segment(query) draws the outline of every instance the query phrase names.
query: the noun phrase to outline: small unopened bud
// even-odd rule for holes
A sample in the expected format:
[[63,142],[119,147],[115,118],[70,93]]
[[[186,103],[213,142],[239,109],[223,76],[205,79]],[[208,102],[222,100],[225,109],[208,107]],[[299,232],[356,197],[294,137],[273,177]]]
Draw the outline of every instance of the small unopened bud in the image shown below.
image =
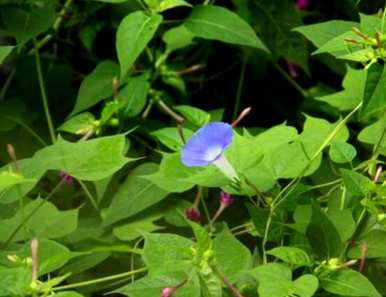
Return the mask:
[[10,158],[14,165],[14,169],[17,173],[21,173],[20,172],[19,168],[15,151],[14,146],[11,144],[7,144],[7,152]]
[[299,66],[296,64],[289,61],[287,61],[287,65],[288,71],[292,79],[297,79],[299,76]]
[[231,195],[222,191],[220,193],[220,203],[228,207],[229,206],[234,203],[234,200],[231,196]]
[[309,6],[309,0],[297,0],[296,7],[300,10],[306,10]]
[[186,212],[186,216],[189,220],[194,221],[198,221],[200,218],[200,211],[199,213],[198,209],[192,207],[192,208],[187,209]]
[[19,262],[20,260],[20,258],[16,255],[7,255],[7,259],[12,262],[15,263]]
[[173,287],[166,287],[168,288],[164,288],[161,293],[160,297],[171,297],[175,291],[175,288]]
[[66,173],[65,171],[60,171],[59,174],[60,179],[65,183],[69,185],[72,185],[74,180],[74,178]]

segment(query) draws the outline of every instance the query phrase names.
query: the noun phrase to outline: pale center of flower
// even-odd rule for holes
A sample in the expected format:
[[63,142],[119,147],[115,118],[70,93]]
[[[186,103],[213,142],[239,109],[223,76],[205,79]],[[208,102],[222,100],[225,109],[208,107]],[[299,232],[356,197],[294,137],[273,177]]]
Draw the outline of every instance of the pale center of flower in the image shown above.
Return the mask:
[[214,146],[216,147],[211,147],[206,150],[205,155],[205,160],[209,162],[213,161],[221,154],[223,149],[219,146]]

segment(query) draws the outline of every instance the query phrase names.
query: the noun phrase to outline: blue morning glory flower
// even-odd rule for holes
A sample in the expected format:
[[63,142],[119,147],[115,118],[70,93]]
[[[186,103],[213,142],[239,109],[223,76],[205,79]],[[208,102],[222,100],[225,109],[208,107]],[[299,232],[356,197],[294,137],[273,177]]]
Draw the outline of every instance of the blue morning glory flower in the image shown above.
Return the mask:
[[199,129],[189,140],[182,149],[181,158],[183,164],[188,167],[200,167],[212,164],[218,167],[226,176],[232,180],[238,179],[234,169],[224,155],[224,150],[232,143],[233,137],[233,130],[231,125],[221,122],[211,122]]

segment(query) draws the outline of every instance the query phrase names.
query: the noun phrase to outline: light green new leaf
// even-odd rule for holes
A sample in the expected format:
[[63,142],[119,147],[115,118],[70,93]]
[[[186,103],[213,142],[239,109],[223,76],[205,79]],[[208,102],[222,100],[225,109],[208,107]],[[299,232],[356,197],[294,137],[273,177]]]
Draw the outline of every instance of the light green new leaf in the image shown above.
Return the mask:
[[386,232],[382,230],[372,230],[366,234],[358,239],[356,245],[349,250],[349,257],[356,258],[361,258],[362,254],[362,248],[361,246],[363,242],[367,242],[368,249],[367,258],[382,258],[386,257],[386,248],[385,250],[386,242]]
[[29,239],[32,235],[37,237],[50,238],[48,239],[60,238],[70,233],[76,229],[78,216],[78,209],[64,211],[60,211],[50,202],[46,202],[39,198],[30,202],[24,207],[24,211],[19,210],[12,218],[2,220],[0,223],[0,241],[6,241],[9,237],[16,229],[22,221],[23,218],[28,218],[25,224],[25,228],[20,228],[13,238],[13,241],[19,241]]
[[25,10],[14,6],[2,6],[0,13],[0,17],[7,31],[12,34],[20,45],[21,45],[33,38],[49,29],[53,23],[56,17],[55,8],[55,1],[44,1],[40,7],[31,5],[29,10]]
[[249,266],[251,261],[251,255],[249,249],[245,247],[242,243],[235,238],[229,230],[228,228],[224,228],[222,232],[217,235],[213,241],[213,249],[216,262],[219,266],[221,270],[228,279],[233,282],[236,282],[241,273],[245,272]]
[[357,198],[363,198],[367,196],[374,188],[374,184],[370,179],[363,175],[357,172],[350,170],[345,169],[341,169],[341,173],[343,180],[344,184],[346,187],[347,191],[352,197]]
[[135,61],[145,48],[156,32],[163,19],[161,15],[157,14],[150,16],[141,11],[136,11],[128,15],[123,19],[118,28],[116,38],[116,47],[121,69],[121,80],[126,75],[133,65]]
[[64,291],[66,292],[61,292],[55,293],[54,297],[82,297],[85,295],[82,295],[74,291]]
[[195,245],[190,239],[173,234],[168,234],[164,233],[162,234],[150,233],[145,235],[145,243],[143,251],[143,259],[149,272],[149,276],[155,276],[170,272],[183,271],[188,272],[192,267],[193,263],[191,262],[193,256],[191,250]]
[[167,10],[170,9],[177,7],[183,6],[192,7],[192,5],[187,2],[183,0],[162,0],[159,5],[159,12],[162,12]]
[[194,37],[194,36],[185,26],[181,25],[170,29],[163,34],[162,38],[163,40],[166,44],[166,50],[167,52],[171,52],[175,50],[183,48],[191,44]]
[[189,122],[193,124],[198,127],[204,126],[206,124],[210,121],[210,115],[206,112],[198,108],[186,105],[180,105],[172,107],[177,111]]
[[[24,180],[23,176],[9,171],[2,171],[4,172],[0,172],[0,193],[15,185],[23,182]],[[1,194],[0,196],[1,198]]]
[[26,296],[30,290],[30,285],[32,280],[31,271],[30,269],[23,267],[16,268],[9,268],[0,270],[0,297],[21,296]]
[[191,31],[195,36],[206,39],[220,41],[233,44],[249,46],[263,50],[269,53],[269,51],[257,36],[254,31],[247,22],[246,22],[236,14],[226,8],[212,5],[199,5],[194,7],[193,11],[189,17],[184,23],[187,29]]
[[165,198],[168,193],[158,187],[150,181],[141,176],[153,173],[158,170],[158,165],[153,163],[146,163],[137,167],[129,174],[125,180],[119,187],[116,193],[113,197],[112,202],[105,212],[104,219],[104,225],[109,225],[126,218],[128,218],[153,205]]
[[377,32],[381,33],[381,23],[382,19],[378,16],[372,15],[368,15],[361,13],[359,13],[360,19],[360,31],[367,35],[371,37],[375,37],[375,33]]
[[79,90],[74,109],[71,113],[70,116],[80,112],[93,106],[102,100],[112,96],[113,91],[112,86],[112,81],[114,77],[119,75],[119,66],[115,62],[108,60],[100,62],[93,71],[83,79]]
[[[150,134],[160,141],[160,142],[168,148],[174,151],[179,151],[177,150],[183,149],[182,148],[184,144],[182,141],[181,136],[179,133],[178,129],[173,127],[167,127],[151,132]],[[182,128],[182,132],[185,138],[185,139],[189,139],[193,134],[194,133],[190,129]]]
[[355,296],[362,297],[360,296],[373,297],[382,297],[382,295],[377,291],[369,280],[363,275],[359,272],[351,269],[343,269],[330,274],[321,280],[321,287],[328,292],[339,295],[348,296]]
[[348,143],[339,141],[332,141],[329,151],[329,156],[332,161],[338,163],[344,163],[351,162],[355,157],[357,153],[355,147]]
[[53,145],[47,147],[40,150],[34,155],[33,159],[36,165],[45,170],[63,170],[73,177],[83,180],[93,181],[102,179],[113,174],[125,165],[130,160],[124,156],[124,152],[126,144],[126,139],[124,135],[116,135],[112,136],[102,137],[85,141],[80,141],[75,143],[69,142],[61,138]]
[[150,88],[150,84],[148,83],[146,74],[130,78],[128,84],[121,89],[119,95],[123,105],[122,111],[125,116],[130,117],[134,117],[138,115],[142,111],[146,104],[146,100],[149,88]]
[[289,264],[289,265],[308,266],[312,266],[313,262],[307,253],[303,250],[299,248],[295,247],[288,247],[280,246],[282,247],[277,247],[270,250],[267,253]]
[[348,66],[347,72],[344,78],[342,83],[344,90],[331,94],[319,97],[316,98],[316,99],[327,103],[337,108],[342,111],[351,110],[360,103],[363,99],[366,82],[366,69],[354,69]]
[[7,56],[11,53],[14,48],[14,46],[0,46],[0,65],[1,65]]
[[302,34],[309,40],[317,47],[319,48],[332,39],[346,32],[351,31],[352,27],[358,26],[358,23],[354,22],[339,20],[330,21],[319,23],[303,26],[297,27],[293,30]]
[[83,113],[79,114],[72,117],[64,123],[59,127],[57,129],[58,131],[62,131],[79,135],[83,135],[86,134],[91,131],[95,128],[96,120],[92,113],[86,112]]
[[377,150],[377,152],[382,154],[386,156],[386,118],[384,117],[375,123],[370,125],[366,127],[359,133],[358,137],[359,141],[363,142],[364,143],[374,145]]

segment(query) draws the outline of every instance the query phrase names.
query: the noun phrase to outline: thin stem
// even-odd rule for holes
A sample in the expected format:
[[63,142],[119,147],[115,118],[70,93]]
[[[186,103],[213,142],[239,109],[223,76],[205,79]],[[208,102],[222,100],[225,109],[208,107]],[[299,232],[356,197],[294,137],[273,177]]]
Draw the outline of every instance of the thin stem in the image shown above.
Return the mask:
[[277,64],[275,64],[275,67],[286,80],[301,94],[304,98],[308,97],[307,91],[304,90],[292,77]]
[[218,209],[215,214],[211,220],[211,225],[213,225],[218,218],[223,212],[227,207],[225,204],[221,203]]
[[245,75],[248,57],[248,55],[244,53],[242,65],[239,78],[238,86],[236,96],[235,104],[232,118],[234,122],[239,112],[241,98],[244,82]]
[[35,55],[36,61],[36,65],[38,77],[39,85],[41,93],[43,104],[45,114],[52,143],[55,143],[56,139],[54,128],[51,116],[49,109],[48,102],[42,73],[41,64],[39,53],[38,49],[36,47]]
[[47,197],[40,202],[30,213],[21,224],[20,223],[17,227],[11,234],[5,242],[0,248],[1,249],[5,249],[12,240],[14,237],[20,230],[28,221],[44,204],[45,203],[50,200],[63,183],[63,181],[60,181],[54,188],[47,196]]
[[84,183],[84,182],[78,179],[78,182],[82,188],[85,193],[87,197],[90,201],[94,208],[99,212],[99,208],[95,198],[93,196],[90,192],[87,187]]
[[65,290],[82,287],[86,286],[93,285],[100,283],[114,280],[127,277],[147,271],[147,268],[142,268],[135,270],[113,275],[82,282],[61,286],[55,287],[54,286],[53,291],[60,291]]
[[178,114],[174,111],[168,106],[166,104],[162,99],[159,99],[156,101],[162,110],[169,115],[178,122],[182,124],[186,121],[185,118],[184,118]]
[[225,276],[222,271],[221,271],[216,267],[215,266],[214,270],[219,277],[228,288],[235,297],[243,297],[243,296],[238,290]]
[[5,98],[5,95],[14,77],[16,73],[16,68],[13,68],[7,79],[4,84],[1,90],[0,95],[0,100]]
[[267,263],[266,244],[267,244],[269,231],[272,223],[272,219],[274,211],[274,207],[275,206],[271,205],[270,210],[270,212],[268,216],[266,224],[263,238],[262,243],[263,261],[264,265],[265,264]]

